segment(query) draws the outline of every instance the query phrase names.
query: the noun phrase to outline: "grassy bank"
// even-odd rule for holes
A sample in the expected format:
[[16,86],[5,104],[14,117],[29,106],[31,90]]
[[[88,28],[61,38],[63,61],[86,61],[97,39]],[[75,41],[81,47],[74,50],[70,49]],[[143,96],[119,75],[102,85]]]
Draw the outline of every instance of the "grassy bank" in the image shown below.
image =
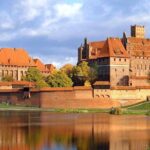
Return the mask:
[[45,109],[47,108],[40,108],[36,106],[30,106],[24,105],[26,106],[18,105],[12,105],[4,103],[2,104],[0,104],[0,111],[8,111],[6,110],[11,111],[44,111],[53,112],[68,113],[107,113],[111,110],[107,109],[70,109],[72,108],[68,109],[63,109],[59,108],[61,109],[57,108],[55,109],[51,108]]
[[129,106],[125,108],[123,108],[123,114],[138,114],[136,115],[140,114],[145,115],[150,115],[150,102],[148,101],[146,102],[142,102],[144,103],[137,104],[130,106]]
[[[11,105],[4,103],[5,104],[0,104],[0,111],[44,111],[51,112],[68,113],[108,113],[112,110],[108,109],[48,109],[40,108],[36,106],[27,106],[15,105]],[[111,113],[113,114],[117,114],[130,115],[134,114],[135,115],[150,115],[150,102],[144,102],[142,103],[141,103],[134,105],[126,107],[121,108],[117,108],[117,113]]]

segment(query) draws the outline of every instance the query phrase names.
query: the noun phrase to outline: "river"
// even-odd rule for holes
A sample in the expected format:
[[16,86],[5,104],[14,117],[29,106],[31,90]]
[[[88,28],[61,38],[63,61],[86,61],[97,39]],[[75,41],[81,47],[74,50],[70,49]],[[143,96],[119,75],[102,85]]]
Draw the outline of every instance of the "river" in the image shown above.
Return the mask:
[[150,150],[150,117],[142,115],[129,115],[131,116],[123,115],[117,116],[113,115],[98,113],[62,113],[40,112],[24,112],[4,111],[0,111],[0,150]]

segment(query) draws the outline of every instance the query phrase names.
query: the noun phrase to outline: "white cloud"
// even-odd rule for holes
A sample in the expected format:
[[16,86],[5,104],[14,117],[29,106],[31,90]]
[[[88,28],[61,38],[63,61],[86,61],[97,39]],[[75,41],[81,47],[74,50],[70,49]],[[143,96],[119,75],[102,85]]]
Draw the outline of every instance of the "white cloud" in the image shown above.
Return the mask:
[[16,37],[16,34],[15,33],[9,34],[11,33],[1,33],[0,38],[0,42],[10,41]]
[[62,27],[62,22],[61,20],[65,18],[69,19],[65,23],[74,21],[79,22],[77,21],[81,20],[82,16],[82,3],[75,3],[69,4],[65,3],[61,4],[63,3],[58,3],[53,6],[54,12],[53,11],[54,16],[50,15],[45,16],[45,18],[41,26],[43,28],[49,29],[47,30],[50,31],[60,30],[58,29],[61,25]]
[[56,12],[56,16],[59,18],[64,18],[62,17],[66,18],[64,17],[68,18],[72,18],[77,15],[80,14],[81,10],[80,12],[82,5],[81,3],[66,4],[65,3],[63,4],[56,4],[54,7],[54,8]]
[[59,68],[65,65],[66,64],[70,64],[75,65],[77,62],[77,57],[70,57],[60,58],[60,60],[57,56],[57,58],[51,59],[49,59],[49,63],[50,62],[56,66],[58,68]]
[[14,27],[14,22],[10,16],[9,17],[8,13],[4,12],[0,12],[0,29],[13,29]]
[[66,64],[69,64],[76,65],[77,61],[77,57],[67,57],[61,56],[63,57],[57,56],[39,56],[41,57],[34,55],[33,54],[32,58],[38,58],[44,62],[45,64],[49,64],[50,63],[54,65],[55,66],[57,67],[55,68],[60,68]]
[[47,9],[48,3],[49,5],[48,0],[35,0],[37,1],[33,0],[18,0],[18,2],[15,6],[15,9],[16,13],[21,17],[18,19],[22,20],[22,22],[30,21],[34,19],[40,15],[41,15],[42,11],[45,11],[43,10]]

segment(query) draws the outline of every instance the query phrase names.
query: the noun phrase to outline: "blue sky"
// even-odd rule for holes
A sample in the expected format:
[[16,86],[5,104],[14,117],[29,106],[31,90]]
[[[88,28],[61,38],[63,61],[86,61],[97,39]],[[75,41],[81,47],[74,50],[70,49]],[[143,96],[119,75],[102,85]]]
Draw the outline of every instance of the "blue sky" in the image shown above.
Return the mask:
[[66,63],[71,63],[75,64],[77,61],[77,49],[83,41],[84,37],[87,37],[89,41],[100,40],[106,39],[108,37],[122,37],[122,32],[125,31],[129,36],[130,25],[138,24],[146,26],[147,37],[150,36],[150,0],[1,0],[0,7],[0,47],[14,47],[23,48],[27,50],[32,57],[37,57],[42,59],[46,63],[53,63],[57,66],[61,67],[60,66]]

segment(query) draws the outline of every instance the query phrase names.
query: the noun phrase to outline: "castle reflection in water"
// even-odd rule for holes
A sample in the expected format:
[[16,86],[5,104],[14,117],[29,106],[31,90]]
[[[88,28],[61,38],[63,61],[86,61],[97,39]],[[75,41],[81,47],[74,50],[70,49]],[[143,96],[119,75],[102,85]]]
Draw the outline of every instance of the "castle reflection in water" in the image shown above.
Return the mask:
[[73,114],[65,113],[61,114],[57,113],[41,112],[0,112],[0,150],[147,150],[150,146],[150,117],[144,116],[114,116],[106,114]]

